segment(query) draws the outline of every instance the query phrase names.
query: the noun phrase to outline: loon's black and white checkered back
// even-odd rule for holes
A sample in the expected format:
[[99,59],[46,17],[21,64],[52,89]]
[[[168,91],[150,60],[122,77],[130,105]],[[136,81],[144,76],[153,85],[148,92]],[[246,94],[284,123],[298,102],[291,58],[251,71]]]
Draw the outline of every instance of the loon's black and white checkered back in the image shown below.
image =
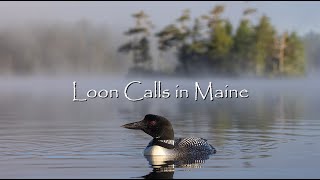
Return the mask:
[[196,154],[199,153],[206,153],[211,154],[216,152],[216,150],[208,143],[206,139],[201,138],[197,137],[188,137],[184,138],[180,138],[175,140],[175,149],[179,151],[180,152]]

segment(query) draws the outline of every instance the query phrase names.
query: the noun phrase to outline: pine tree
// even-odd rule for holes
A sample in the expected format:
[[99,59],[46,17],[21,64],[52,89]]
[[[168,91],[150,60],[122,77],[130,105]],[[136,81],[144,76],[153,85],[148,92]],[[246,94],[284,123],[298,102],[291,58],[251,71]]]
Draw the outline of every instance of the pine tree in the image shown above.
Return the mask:
[[256,75],[263,75],[266,73],[267,69],[267,65],[274,60],[274,45],[276,32],[272,25],[271,25],[268,17],[264,15],[265,16],[262,16],[258,25],[256,26],[255,31],[255,36],[254,40],[255,42],[255,46],[253,51],[254,55],[255,69]]
[[150,33],[150,29],[153,28],[152,22],[148,20],[149,16],[142,11],[139,12],[134,14],[131,16],[135,19],[136,23],[134,27],[125,32],[125,35],[132,37],[130,41],[119,47],[118,51],[122,53],[132,53],[133,61],[134,65],[134,69],[150,69],[151,65],[152,58],[150,54],[150,44],[149,39]]
[[177,19],[176,20],[177,25],[173,24],[171,24],[167,26],[162,30],[155,35],[159,38],[158,42],[160,51],[166,51],[174,47],[177,51],[179,49],[186,43],[188,35],[189,35],[190,31],[187,25],[186,24],[190,19],[190,11],[188,10],[184,10],[182,15]]
[[230,51],[232,47],[233,43],[232,32],[232,27],[231,23],[227,20],[220,17],[221,15],[224,11],[225,7],[221,5],[218,5],[213,8],[209,15],[203,16],[204,19],[207,20],[207,24],[209,31],[208,30],[209,36],[209,38],[207,46],[208,52],[208,58],[209,58],[215,72],[226,72],[230,63]]
[[188,69],[189,53],[189,44],[191,40],[191,31],[188,25],[187,24],[190,20],[190,10],[186,9],[179,18],[176,19],[176,24],[171,24],[167,26],[162,30],[155,35],[159,38],[158,42],[159,46],[159,50],[163,52],[168,50],[173,49],[176,51],[178,59],[182,66],[184,70],[182,71],[187,71]]
[[302,40],[299,38],[295,32],[293,32],[288,36],[287,40],[286,45],[287,43],[284,53],[284,66],[283,73],[287,75],[301,75],[305,73],[305,63],[304,48]]
[[206,47],[207,48],[202,34],[203,26],[201,23],[201,20],[198,18],[196,18],[192,27],[192,29],[190,33],[191,39],[190,48],[190,52],[191,50],[192,54],[199,55],[205,55],[203,54],[207,51]]
[[234,61],[233,68],[234,71],[237,71],[237,73],[243,72],[247,72],[253,68],[253,55],[252,51],[254,47],[255,44],[254,39],[254,28],[249,20],[249,15],[250,15],[256,12],[256,10],[251,8],[249,8],[244,10],[242,19],[236,31],[234,38],[233,53],[234,53],[233,60]]

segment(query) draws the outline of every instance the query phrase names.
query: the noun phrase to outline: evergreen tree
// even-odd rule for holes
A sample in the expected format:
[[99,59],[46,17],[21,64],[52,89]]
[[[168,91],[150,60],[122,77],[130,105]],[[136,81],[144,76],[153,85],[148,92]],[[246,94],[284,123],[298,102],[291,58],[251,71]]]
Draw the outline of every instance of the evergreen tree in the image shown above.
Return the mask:
[[228,54],[229,54],[233,42],[231,34],[228,31],[228,27],[225,25],[229,23],[223,23],[221,22],[215,26],[215,28],[210,40],[209,45],[210,52],[209,53],[213,60],[221,60]]
[[305,65],[304,48],[303,43],[300,38],[299,38],[295,32],[293,32],[288,36],[284,56],[284,68],[283,73],[287,75],[291,74],[292,75],[300,75],[304,74],[305,70]]
[[236,33],[234,37],[233,54],[234,52],[233,61],[234,59],[233,70],[238,73],[243,72],[247,72],[251,69],[253,68],[253,54],[252,50],[253,50],[255,44],[254,39],[254,29],[249,20],[248,14],[249,15],[253,13],[257,10],[250,8],[246,9],[245,9],[243,13],[243,17],[236,31]]
[[189,28],[186,24],[190,19],[190,11],[188,10],[184,10],[182,15],[177,19],[176,20],[177,25],[173,24],[171,24],[167,26],[162,30],[160,32],[156,33],[156,36],[160,39],[158,40],[159,48],[162,51],[166,51],[172,48],[174,48],[177,50],[181,48],[182,46],[186,44],[188,36],[190,32]]
[[191,36],[191,31],[189,27],[186,23],[191,20],[190,19],[190,10],[186,9],[179,18],[176,19],[176,24],[177,25],[173,24],[167,26],[162,30],[158,33],[155,35],[159,38],[158,42],[160,51],[167,51],[171,49],[173,49],[176,51],[178,58],[179,61],[184,70],[184,71],[188,71],[189,51],[189,44],[192,38],[190,38]]
[[254,47],[254,31],[250,24],[251,23],[247,20],[242,20],[236,32],[234,39],[234,44],[233,49],[235,62],[235,66],[240,70],[245,71],[250,69],[253,63],[252,60],[252,51]]
[[225,7],[221,5],[217,5],[219,6],[214,7],[208,16],[203,16],[203,17],[206,21],[207,19],[207,24],[209,31],[209,40],[207,45],[208,53],[209,58],[215,72],[226,72],[227,67],[226,66],[230,65],[230,51],[232,47],[233,43],[232,32],[232,27],[231,23],[227,20],[223,19],[219,16],[224,12]]
[[256,75],[264,75],[267,70],[267,66],[270,62],[274,61],[274,48],[275,38],[276,32],[272,25],[271,25],[268,17],[264,15],[265,16],[262,16],[258,25],[256,26],[255,31],[255,39],[254,37],[255,44],[254,51],[253,49],[254,57],[255,69]]
[[199,18],[196,18],[192,27],[192,29],[190,33],[191,38],[191,42],[189,46],[190,52],[196,56],[203,56],[207,51],[207,49],[205,41],[204,41],[202,33],[203,27]]
[[135,26],[124,33],[128,36],[132,37],[130,41],[121,46],[118,50],[123,53],[132,53],[134,66],[134,69],[138,70],[141,69],[149,69],[151,68],[151,64],[152,58],[150,54],[150,44],[149,40],[150,30],[153,26],[151,22],[148,19],[148,15],[143,12],[145,11],[141,11],[132,15],[136,22]]

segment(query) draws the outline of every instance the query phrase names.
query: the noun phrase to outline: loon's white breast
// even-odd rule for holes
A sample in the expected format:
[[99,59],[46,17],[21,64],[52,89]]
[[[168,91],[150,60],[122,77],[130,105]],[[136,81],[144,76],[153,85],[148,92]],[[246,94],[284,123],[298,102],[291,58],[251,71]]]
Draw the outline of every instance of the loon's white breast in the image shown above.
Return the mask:
[[172,149],[168,149],[157,145],[153,145],[151,146],[147,146],[144,151],[144,155],[153,155],[151,156],[158,155],[171,155],[173,154],[173,150]]

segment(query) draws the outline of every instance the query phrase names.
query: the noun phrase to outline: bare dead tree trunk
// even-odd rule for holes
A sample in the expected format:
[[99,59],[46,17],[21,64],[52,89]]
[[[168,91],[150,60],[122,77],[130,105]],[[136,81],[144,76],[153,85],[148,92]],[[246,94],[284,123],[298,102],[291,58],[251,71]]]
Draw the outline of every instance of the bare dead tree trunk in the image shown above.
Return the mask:
[[284,51],[285,53],[285,49],[287,46],[286,42],[288,34],[286,31],[281,37],[280,39],[279,48],[279,56],[278,54],[279,62],[279,72],[282,73],[283,73],[284,65],[284,57],[285,59],[284,55],[285,57]]

